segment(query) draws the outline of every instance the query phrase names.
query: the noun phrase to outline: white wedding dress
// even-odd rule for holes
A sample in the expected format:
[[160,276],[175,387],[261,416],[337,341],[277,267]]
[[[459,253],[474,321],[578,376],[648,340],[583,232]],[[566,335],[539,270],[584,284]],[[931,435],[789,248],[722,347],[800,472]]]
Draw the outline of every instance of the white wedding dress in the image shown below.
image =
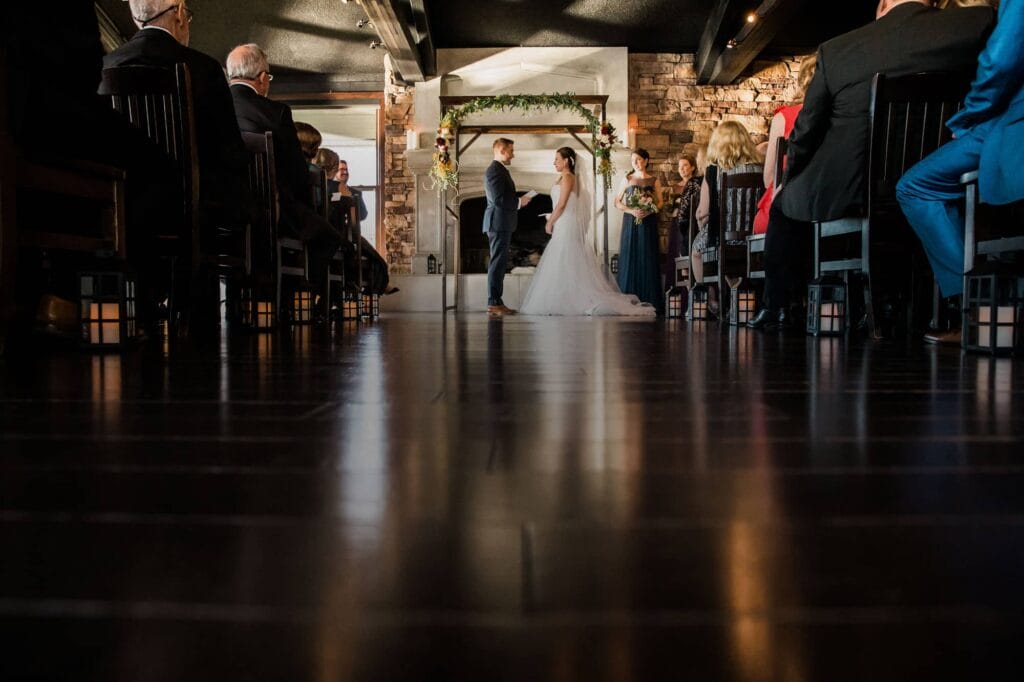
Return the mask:
[[[554,225],[551,238],[538,265],[520,311],[523,315],[602,316],[623,316],[656,317],[655,308],[638,300],[636,296],[621,293],[616,283],[606,276],[585,239],[587,225],[580,205],[580,193],[574,192],[569,198],[562,214]],[[560,198],[561,185],[556,183],[551,192],[553,206],[557,206]]]

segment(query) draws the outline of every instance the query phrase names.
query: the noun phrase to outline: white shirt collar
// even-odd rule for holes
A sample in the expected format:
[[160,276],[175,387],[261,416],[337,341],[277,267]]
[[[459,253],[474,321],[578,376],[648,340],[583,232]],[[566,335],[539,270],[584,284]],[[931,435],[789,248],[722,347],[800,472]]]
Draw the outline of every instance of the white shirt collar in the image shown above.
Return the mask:
[[[162,27],[153,25],[148,25],[141,28],[140,30],[157,30],[162,31],[174,38],[174,35],[168,30]],[[177,41],[176,37],[174,41]]]

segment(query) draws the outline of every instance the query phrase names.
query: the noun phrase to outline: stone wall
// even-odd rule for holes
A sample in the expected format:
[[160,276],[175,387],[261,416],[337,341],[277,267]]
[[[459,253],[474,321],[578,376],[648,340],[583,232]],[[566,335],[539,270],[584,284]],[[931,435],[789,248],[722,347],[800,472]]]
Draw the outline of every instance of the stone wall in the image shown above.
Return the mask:
[[647,149],[652,155],[654,170],[669,173],[669,179],[675,179],[673,157],[684,151],[696,152],[698,148],[706,146],[712,130],[722,120],[738,120],[751,132],[766,136],[771,117],[778,107],[792,103],[796,94],[796,77],[801,58],[791,57],[773,61],[756,61],[735,84],[725,86],[697,85],[693,54],[654,54],[631,54],[629,66],[630,89],[629,126],[636,133],[636,145]]
[[416,206],[415,180],[407,165],[406,156],[406,130],[413,128],[413,86],[404,84],[396,80],[390,62],[386,58],[384,115],[385,121],[384,180],[383,191],[386,259],[392,274],[407,274],[412,272],[412,258],[415,252]]
[[[734,85],[718,86],[696,84],[695,56],[691,54],[653,53],[629,55],[629,128],[635,135],[635,146],[647,149],[651,153],[652,171],[661,174],[663,184],[675,182],[680,178],[676,172],[676,158],[682,151],[695,154],[707,144],[713,129],[723,120],[738,120],[752,133],[766,139],[772,115],[780,106],[793,103],[797,92],[796,77],[802,58],[790,57],[772,61],[755,61]],[[666,215],[662,222],[662,249],[664,253],[667,240],[668,219]]]

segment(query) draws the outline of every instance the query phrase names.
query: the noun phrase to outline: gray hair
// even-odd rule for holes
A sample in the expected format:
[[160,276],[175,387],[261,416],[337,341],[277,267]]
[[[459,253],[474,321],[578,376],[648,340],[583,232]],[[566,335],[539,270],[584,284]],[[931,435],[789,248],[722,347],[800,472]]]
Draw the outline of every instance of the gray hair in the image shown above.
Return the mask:
[[139,25],[149,22],[159,14],[174,6],[170,0],[129,0],[129,4],[132,17]]
[[250,43],[237,46],[228,54],[226,61],[227,75],[229,79],[240,79],[253,80],[257,78],[261,72],[269,72],[270,68],[267,56],[257,44]]

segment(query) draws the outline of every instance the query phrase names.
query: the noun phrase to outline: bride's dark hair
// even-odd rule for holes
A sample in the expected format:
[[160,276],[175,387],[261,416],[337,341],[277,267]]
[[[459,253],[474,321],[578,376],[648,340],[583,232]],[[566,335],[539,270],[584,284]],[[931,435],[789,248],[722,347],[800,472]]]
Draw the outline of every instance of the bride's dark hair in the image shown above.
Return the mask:
[[576,161],[576,153],[571,147],[561,147],[555,152],[569,163],[570,172],[575,175]]

